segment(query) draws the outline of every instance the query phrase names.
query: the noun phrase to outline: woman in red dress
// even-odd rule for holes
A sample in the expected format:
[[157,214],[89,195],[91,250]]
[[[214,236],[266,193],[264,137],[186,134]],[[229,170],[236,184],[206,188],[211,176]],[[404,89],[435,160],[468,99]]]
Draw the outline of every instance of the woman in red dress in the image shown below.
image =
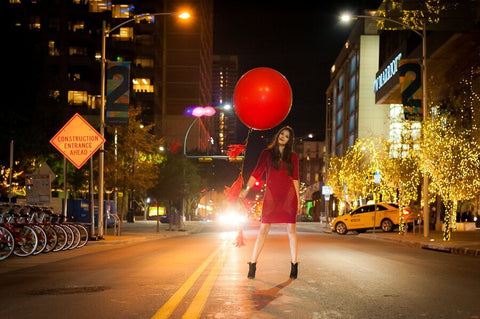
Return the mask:
[[256,265],[257,261],[272,223],[286,223],[291,256],[291,269],[290,278],[297,278],[298,269],[297,256],[297,248],[296,217],[299,210],[299,183],[298,158],[293,149],[294,139],[294,133],[291,127],[287,126],[280,129],[267,149],[263,150],[258,160],[257,164],[248,181],[246,187],[240,194],[240,198],[246,197],[250,189],[258,179],[259,181],[266,172],[266,188],[263,201],[261,221],[261,225],[256,240],[249,265],[248,279],[255,279]]

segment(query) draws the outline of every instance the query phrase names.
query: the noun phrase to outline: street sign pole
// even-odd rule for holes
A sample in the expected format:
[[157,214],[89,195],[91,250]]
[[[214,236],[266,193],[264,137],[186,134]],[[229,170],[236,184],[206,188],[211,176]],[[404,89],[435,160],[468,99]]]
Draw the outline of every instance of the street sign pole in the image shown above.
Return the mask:
[[[77,113],[64,125],[50,141],[51,144],[64,155],[64,216],[66,216],[67,202],[67,186],[66,188],[67,181],[67,177],[66,161],[67,159],[79,170],[85,163],[95,152],[101,148],[103,149],[103,145],[105,142],[105,138],[100,134],[81,116]],[[102,151],[100,155],[104,155]],[[95,223],[93,219],[91,223]]]

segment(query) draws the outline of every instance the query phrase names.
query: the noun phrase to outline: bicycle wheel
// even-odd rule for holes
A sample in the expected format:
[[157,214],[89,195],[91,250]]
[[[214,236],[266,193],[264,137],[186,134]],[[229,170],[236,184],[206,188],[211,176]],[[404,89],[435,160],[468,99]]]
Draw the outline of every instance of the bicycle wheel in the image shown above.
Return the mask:
[[13,234],[6,228],[2,226],[0,226],[0,260],[3,260],[7,258],[13,253],[15,244],[15,240]]
[[21,257],[25,257],[30,255],[34,253],[37,247],[38,243],[38,237],[35,231],[32,227],[24,225],[25,226],[16,227],[16,239],[14,253],[17,256]]
[[84,246],[88,243],[89,235],[87,228],[83,225],[79,224],[75,224],[75,225],[78,229],[80,233],[80,241],[78,245],[77,244],[77,248],[80,248]]
[[70,248],[73,244],[75,237],[74,239],[74,234],[72,229],[66,225],[64,224],[60,224],[61,227],[66,231],[67,235],[67,242],[63,250],[66,250]]
[[44,229],[38,225],[34,225],[32,226],[36,232],[38,239],[38,244],[36,249],[33,253],[33,255],[37,255],[44,251],[47,245],[47,235]]
[[58,241],[57,234],[52,226],[48,224],[45,224],[41,226],[43,228],[47,235],[47,243],[45,249],[42,251],[45,253],[52,251],[56,246]]
[[68,239],[67,234],[64,228],[60,226],[55,224],[53,226],[57,236],[57,243],[55,247],[53,249],[54,252],[61,251],[66,246],[67,242]]
[[76,226],[72,224],[66,224],[72,231],[74,236],[72,244],[69,248],[69,249],[73,249],[78,247],[77,246],[79,245],[81,239],[80,236],[80,232]]

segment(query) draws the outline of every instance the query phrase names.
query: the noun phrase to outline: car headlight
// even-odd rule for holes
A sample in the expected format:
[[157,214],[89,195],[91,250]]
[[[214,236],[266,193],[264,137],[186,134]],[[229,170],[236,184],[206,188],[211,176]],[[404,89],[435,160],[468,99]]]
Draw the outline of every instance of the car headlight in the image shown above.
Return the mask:
[[240,213],[239,212],[234,210],[230,210],[218,216],[218,222],[225,225],[235,226],[244,224],[247,220],[245,215]]

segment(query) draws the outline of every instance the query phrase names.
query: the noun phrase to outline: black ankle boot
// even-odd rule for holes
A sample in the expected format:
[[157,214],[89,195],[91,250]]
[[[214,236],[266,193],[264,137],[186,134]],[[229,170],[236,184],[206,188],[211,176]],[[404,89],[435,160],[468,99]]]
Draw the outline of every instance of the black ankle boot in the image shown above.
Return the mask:
[[247,276],[249,279],[253,279],[255,278],[256,268],[256,263],[248,262],[249,266],[249,271]]
[[291,269],[290,278],[295,279],[297,278],[298,270],[298,263],[293,264],[292,262],[291,265]]

